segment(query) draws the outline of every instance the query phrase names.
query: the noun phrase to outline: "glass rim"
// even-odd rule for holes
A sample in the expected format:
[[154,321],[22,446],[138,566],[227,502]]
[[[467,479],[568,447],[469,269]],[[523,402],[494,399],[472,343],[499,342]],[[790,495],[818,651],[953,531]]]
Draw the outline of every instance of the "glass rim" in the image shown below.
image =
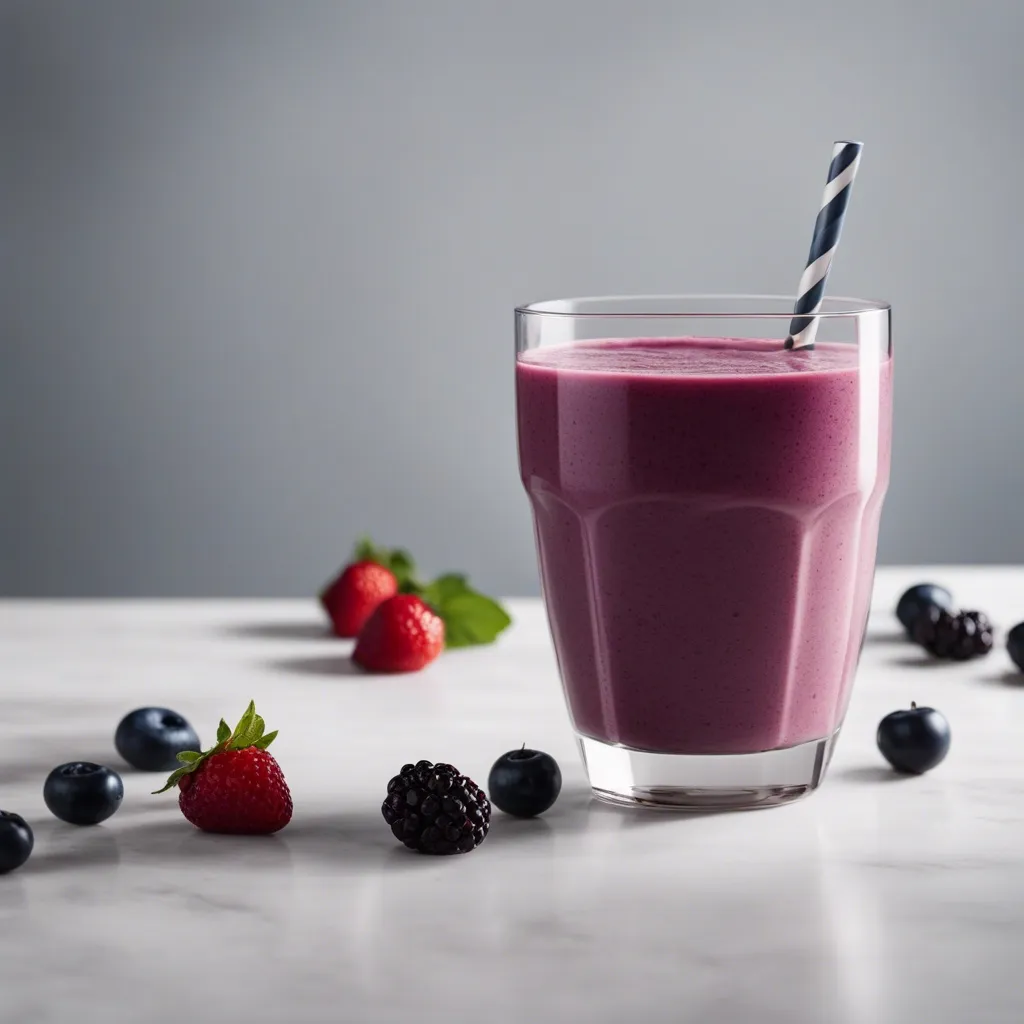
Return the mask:
[[[776,294],[736,293],[666,293],[657,294],[586,296],[546,300],[515,306],[515,316],[538,316],[577,319],[692,319],[698,318],[792,320],[796,297]],[[825,308],[812,315],[825,319],[849,317],[891,311],[891,304],[883,301],[843,296],[830,296],[823,301]],[[755,307],[751,309],[673,309],[659,310],[642,308],[644,303],[696,303],[707,302],[766,303],[787,304],[789,308],[783,311],[767,311]],[[636,305],[630,309],[614,308],[627,303]],[[594,309],[574,308],[589,303],[594,304]]]

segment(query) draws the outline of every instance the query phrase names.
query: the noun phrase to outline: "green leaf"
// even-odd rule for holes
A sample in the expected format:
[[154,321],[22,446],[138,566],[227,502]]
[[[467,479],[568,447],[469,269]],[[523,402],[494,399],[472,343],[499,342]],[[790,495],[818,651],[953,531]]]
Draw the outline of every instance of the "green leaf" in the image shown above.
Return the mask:
[[203,755],[199,752],[193,751],[181,751],[176,755],[177,761],[188,764],[201,759]]
[[356,543],[353,552],[353,561],[378,561],[378,560],[383,549],[378,549],[369,536],[363,535]]
[[[231,749],[238,750],[253,746],[263,736],[265,729],[265,723],[262,717],[255,713],[255,706],[251,704],[245,715],[234,732],[230,745]],[[248,714],[251,708],[252,714]]]
[[510,624],[511,618],[502,606],[492,599],[467,588],[461,592],[455,593],[445,599],[437,609],[445,623],[445,642],[447,647],[453,648],[492,643]]
[[265,751],[278,735],[278,730],[275,730],[263,736],[253,744],[256,747]]
[[236,734],[245,730],[256,716],[256,713],[254,700],[250,700],[248,705],[234,731]]
[[444,574],[421,589],[420,594],[423,600],[437,610],[439,614],[446,603],[458,595],[473,592],[469,586],[466,576],[459,574]]
[[230,738],[231,734],[231,730],[224,719],[222,718],[218,727],[217,734],[217,742],[222,743]]
[[157,791],[153,791],[153,795],[160,794],[176,786],[181,778],[195,770],[199,762],[183,766],[177,769],[172,773],[163,787]]
[[399,585],[399,589],[403,592],[410,592],[418,587],[415,575],[416,570],[414,561],[406,551],[397,549],[391,552],[391,556],[387,566],[395,575]]
[[252,745],[252,734],[257,716],[255,709],[254,700],[250,702],[232,733],[230,748],[237,750]]
[[420,589],[420,597],[435,610],[445,623],[445,647],[462,647],[490,643],[511,623],[510,617],[498,602],[474,590],[464,574],[450,573],[441,576]]

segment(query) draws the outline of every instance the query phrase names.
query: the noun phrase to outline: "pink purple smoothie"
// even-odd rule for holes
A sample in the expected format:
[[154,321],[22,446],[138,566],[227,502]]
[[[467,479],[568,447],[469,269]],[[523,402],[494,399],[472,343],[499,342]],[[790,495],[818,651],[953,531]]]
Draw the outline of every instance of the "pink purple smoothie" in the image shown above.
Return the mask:
[[571,716],[580,734],[640,749],[694,754],[760,752],[827,737],[842,724],[868,612],[881,504],[888,483],[890,455],[891,359],[860,367],[856,345],[820,345],[812,352],[782,353],[778,342],[673,339],[592,342],[534,350],[520,355],[516,373],[521,473],[533,507],[545,598]]

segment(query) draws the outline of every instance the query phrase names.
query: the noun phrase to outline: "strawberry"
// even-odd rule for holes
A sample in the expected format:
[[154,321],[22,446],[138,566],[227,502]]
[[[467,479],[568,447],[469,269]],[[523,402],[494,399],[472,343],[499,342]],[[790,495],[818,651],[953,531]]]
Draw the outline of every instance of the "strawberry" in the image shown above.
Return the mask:
[[277,735],[276,731],[265,735],[265,722],[256,712],[251,702],[233,731],[222,718],[217,734],[217,744],[205,752],[185,751],[177,755],[182,764],[170,777],[160,794],[177,784],[179,791],[179,806],[186,819],[199,829],[210,832],[241,834],[271,834],[283,828],[290,822],[293,807],[289,789],[277,761],[266,749]]
[[418,671],[434,660],[443,650],[445,642],[445,622],[423,600],[412,594],[401,594],[384,601],[373,613],[360,633],[353,655],[354,662],[371,672],[390,673]]
[[[446,573],[427,583],[420,578],[413,560],[406,550],[381,547],[365,536],[355,546],[352,565],[320,595],[339,636],[359,636],[352,658],[373,673],[416,671],[435,659],[444,647],[463,647],[492,643],[511,623],[508,613],[498,602],[474,590],[464,574]],[[368,562],[392,574],[391,589],[386,593],[379,592],[372,606],[348,595],[355,592],[357,578],[350,587],[342,586],[351,570],[367,571]],[[348,615],[348,607],[358,607],[358,614]]]
[[381,603],[398,592],[398,580],[391,570],[373,561],[365,560],[348,565],[340,575],[321,592],[320,601],[330,620],[335,634],[343,639],[356,637],[372,614]]

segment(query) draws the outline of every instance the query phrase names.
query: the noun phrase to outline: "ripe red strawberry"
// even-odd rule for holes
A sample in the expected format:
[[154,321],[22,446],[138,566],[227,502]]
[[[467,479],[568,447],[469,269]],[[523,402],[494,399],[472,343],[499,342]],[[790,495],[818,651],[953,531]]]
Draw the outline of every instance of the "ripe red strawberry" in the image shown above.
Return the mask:
[[394,573],[387,568],[373,561],[364,560],[351,564],[331,583],[320,593],[320,601],[330,619],[334,633],[341,638],[352,638],[358,636],[366,622],[381,603],[398,592],[398,581]]
[[290,822],[293,807],[289,789],[277,761],[266,749],[277,735],[276,731],[265,735],[265,721],[257,714],[252,701],[234,731],[221,719],[216,745],[206,752],[186,751],[177,755],[182,764],[159,792],[164,792],[176,784],[179,788],[179,806],[186,819],[199,829],[210,832],[241,834],[271,834],[283,828]]
[[380,605],[367,622],[360,634],[352,658],[367,671],[383,673],[411,672],[421,669],[434,660],[442,652],[445,642],[445,623],[420,597],[408,593],[389,598]]

